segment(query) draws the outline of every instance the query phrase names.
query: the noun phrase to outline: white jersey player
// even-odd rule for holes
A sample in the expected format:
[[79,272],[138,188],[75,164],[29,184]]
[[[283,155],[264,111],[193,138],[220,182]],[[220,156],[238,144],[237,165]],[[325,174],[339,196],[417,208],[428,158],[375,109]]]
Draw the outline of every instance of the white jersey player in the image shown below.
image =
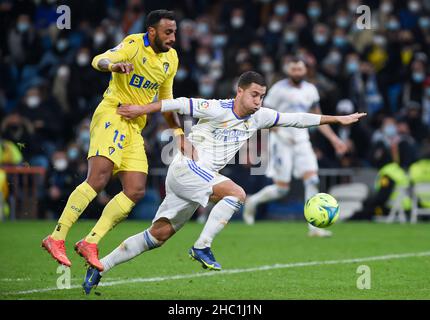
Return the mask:
[[[272,179],[274,184],[267,186],[246,200],[243,217],[246,224],[254,224],[255,220],[256,209],[259,204],[282,198],[288,193],[292,175],[303,180],[305,189],[305,201],[318,192],[318,163],[310,142],[308,130],[291,127],[271,129],[269,143],[270,150],[269,155],[269,164],[267,169],[266,176]],[[288,65],[288,78],[275,83],[269,91],[264,101],[264,106],[282,113],[290,113],[311,112],[321,114],[318,91],[314,85],[304,80],[306,73],[306,67],[302,60],[293,60]],[[338,154],[342,154],[347,150],[346,146],[328,126],[319,127],[322,134],[329,139]],[[309,224],[309,236],[330,236],[331,232],[323,229],[319,229]]]
[[169,167],[166,179],[166,196],[157,212],[150,228],[125,240],[122,244],[107,256],[101,260],[104,270],[102,274],[96,268],[89,267],[83,287],[87,293],[98,283],[103,273],[120,263],[127,261],[143,252],[159,247],[165,242],[189,220],[199,205],[206,206],[209,200],[217,202],[213,208],[199,238],[189,252],[190,256],[201,263],[204,268],[220,271],[221,267],[211,252],[211,244],[214,238],[228,222],[234,213],[240,210],[246,196],[244,190],[230,179],[218,173],[237,152],[244,143],[259,129],[277,126],[291,126],[302,128],[328,123],[352,124],[365,114],[357,114],[346,116],[327,116],[305,113],[282,113],[266,108],[260,108],[266,91],[264,79],[260,74],[253,72],[246,72],[239,77],[236,99],[226,100],[208,100],[189,98],[180,98],[153,103],[145,106],[128,105],[118,108],[118,112],[126,119],[131,119],[145,114],[157,112],[174,112],[198,118],[199,122],[193,126],[188,138],[196,149],[198,156],[196,161],[178,153]]

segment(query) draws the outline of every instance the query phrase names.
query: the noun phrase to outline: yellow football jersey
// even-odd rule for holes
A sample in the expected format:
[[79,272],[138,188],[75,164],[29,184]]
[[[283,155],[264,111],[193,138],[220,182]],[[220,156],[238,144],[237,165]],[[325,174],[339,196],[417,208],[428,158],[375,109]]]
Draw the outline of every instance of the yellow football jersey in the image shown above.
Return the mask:
[[[103,96],[106,103],[102,103],[103,106],[110,105],[116,108],[119,103],[124,104],[134,104],[143,105],[151,103],[157,95],[159,100],[173,98],[173,82],[178,66],[178,57],[175,49],[171,49],[167,52],[157,54],[151,47],[147,34],[140,33],[127,36],[118,46],[94,57],[92,64],[94,68],[98,69],[97,64],[102,59],[109,59],[112,63],[125,62],[133,63],[134,69],[129,75],[113,72],[108,87]],[[146,115],[133,120],[133,121],[142,130],[146,123]]]

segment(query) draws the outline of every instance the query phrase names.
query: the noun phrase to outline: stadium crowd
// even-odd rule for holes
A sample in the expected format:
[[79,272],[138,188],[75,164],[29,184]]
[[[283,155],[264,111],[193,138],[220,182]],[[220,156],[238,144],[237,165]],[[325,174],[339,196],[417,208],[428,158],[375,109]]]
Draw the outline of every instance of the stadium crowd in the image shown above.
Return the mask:
[[[191,0],[182,1],[166,0],[149,1],[133,0],[124,1],[112,0],[60,1],[71,8],[71,30],[61,30],[56,27],[58,1],[46,0],[22,1],[0,0],[0,109],[0,140],[15,142],[22,154],[22,163],[47,168],[46,188],[41,188],[40,195],[42,202],[41,217],[59,215],[70,191],[85,178],[90,119],[107,86],[110,75],[93,69],[90,62],[95,55],[114,47],[128,34],[144,32],[146,14],[154,9],[165,8],[176,11],[178,26],[176,45],[180,62],[174,85],[174,96],[228,98],[233,96],[238,75],[245,71],[254,70],[261,72],[269,85],[285,77],[286,63],[295,56],[304,60],[308,68],[308,80],[316,85],[319,91],[321,108],[324,114],[345,114],[357,111],[368,113],[367,120],[349,128],[333,128],[349,147],[349,152],[337,156],[330,144],[315,130],[310,133],[321,168],[356,167],[380,167],[379,150],[398,148],[403,156],[401,166],[407,167],[418,159],[429,155],[430,97],[429,53],[430,45],[430,1],[407,0],[341,1],[233,0],[229,1]],[[150,169],[165,167],[160,158],[161,149],[165,143],[160,136],[167,126],[161,116],[148,121],[144,134]],[[357,8],[362,3],[371,8],[371,28],[363,30],[357,27]],[[255,176],[242,180],[245,190],[257,191],[264,182],[264,176]],[[119,186],[114,184],[98,197],[98,209],[90,210],[95,216]],[[163,193],[159,178],[150,177],[148,187],[157,188]],[[232,170],[232,179],[243,171]],[[248,166],[236,165],[247,170]]]

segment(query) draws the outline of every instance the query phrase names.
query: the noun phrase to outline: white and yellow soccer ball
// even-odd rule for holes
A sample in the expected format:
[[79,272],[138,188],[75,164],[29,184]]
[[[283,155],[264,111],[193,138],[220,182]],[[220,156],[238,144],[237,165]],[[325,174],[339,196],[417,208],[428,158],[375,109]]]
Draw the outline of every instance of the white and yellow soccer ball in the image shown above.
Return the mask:
[[305,219],[312,225],[319,228],[325,228],[335,223],[339,216],[339,205],[337,201],[334,197],[329,194],[323,193],[318,193],[306,201],[305,205],[304,210]]

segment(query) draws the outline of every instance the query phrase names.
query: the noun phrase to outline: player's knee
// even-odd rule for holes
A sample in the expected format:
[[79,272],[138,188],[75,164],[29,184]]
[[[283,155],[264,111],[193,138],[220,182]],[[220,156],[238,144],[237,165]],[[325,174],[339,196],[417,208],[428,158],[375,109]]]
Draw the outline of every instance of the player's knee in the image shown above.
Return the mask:
[[131,200],[136,203],[144,197],[146,191],[144,186],[142,186],[140,187],[128,188],[124,189],[124,194]]
[[100,173],[88,175],[87,182],[96,192],[99,192],[105,188],[105,187],[108,183],[111,177],[111,171],[101,171]]
[[287,184],[279,185],[281,184],[276,184],[276,192],[278,196],[279,197],[283,197],[287,195],[289,191],[289,185]]
[[159,246],[160,246],[166,242],[170,237],[172,237],[175,232],[175,231],[172,226],[167,220],[161,219],[157,221],[151,226],[151,227],[149,231],[154,238],[159,242]]
[[243,203],[245,201],[246,197],[246,193],[243,188],[238,186],[239,187],[234,188],[231,192],[230,196],[236,197],[239,201]]

